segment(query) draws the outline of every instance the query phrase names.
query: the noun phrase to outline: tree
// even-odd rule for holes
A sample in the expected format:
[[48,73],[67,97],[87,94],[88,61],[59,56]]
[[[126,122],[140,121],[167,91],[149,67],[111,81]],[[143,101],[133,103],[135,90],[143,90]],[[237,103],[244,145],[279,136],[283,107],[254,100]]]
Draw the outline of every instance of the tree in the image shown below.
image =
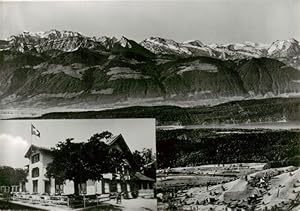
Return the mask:
[[[125,198],[128,198],[128,194],[126,184],[125,177],[125,173],[123,168],[125,167],[124,158],[125,158],[125,154],[114,148],[113,147],[110,151],[111,158],[111,162],[114,163],[117,168],[111,171],[117,173],[118,173],[120,177],[121,184],[121,190],[125,190],[123,194]],[[115,184],[115,188],[117,188],[116,176],[117,175],[113,174],[113,178],[112,182],[114,186]]]
[[82,178],[82,174],[83,164],[81,157],[82,143],[73,143],[72,140],[74,139],[66,139],[66,141],[57,143],[56,148],[52,148],[53,160],[48,166],[47,169],[47,177],[55,177],[56,183],[61,184],[64,180],[69,179],[74,181],[75,194],[79,194],[78,184],[80,184],[80,182],[86,178]]
[[144,148],[141,152],[137,150],[133,152],[133,156],[137,164],[139,169],[143,174],[147,176],[155,179],[156,175],[156,160],[155,156],[152,152],[152,149],[148,149]]
[[99,134],[98,133],[93,135],[84,146],[82,154],[83,159],[85,162],[85,169],[88,179],[97,180],[102,179],[102,174],[111,172],[118,166],[120,162],[116,162],[120,160],[120,153],[114,153],[107,144],[102,141],[105,138],[110,138],[113,134],[107,131],[106,131]]
[[27,172],[23,169],[19,168],[14,168],[7,166],[0,166],[0,186],[6,186],[19,185],[19,183],[25,181],[27,176]]
[[86,142],[74,143],[72,138],[66,139],[66,141],[57,143],[56,148],[52,148],[53,157],[53,161],[48,165],[47,170],[47,176],[55,178],[57,182],[62,183],[65,179],[73,180],[74,184],[75,195],[79,195],[79,185],[85,182],[90,179],[93,180],[98,180],[102,179],[102,174],[111,172],[115,168],[118,163],[114,163],[111,151],[109,146],[101,140],[104,138],[108,138],[112,136],[111,132],[106,131],[99,134],[95,134]]

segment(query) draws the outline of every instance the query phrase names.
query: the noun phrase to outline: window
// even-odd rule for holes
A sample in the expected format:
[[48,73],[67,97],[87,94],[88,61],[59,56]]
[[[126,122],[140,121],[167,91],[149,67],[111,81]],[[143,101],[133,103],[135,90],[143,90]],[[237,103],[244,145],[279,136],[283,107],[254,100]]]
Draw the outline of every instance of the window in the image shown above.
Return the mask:
[[108,181],[105,181],[104,184],[104,193],[109,193],[110,191],[110,186]]
[[55,187],[55,192],[56,194],[60,194],[63,193],[63,184],[56,184]]
[[40,154],[36,154],[32,156],[31,159],[32,163],[35,163],[40,161]]
[[147,182],[142,182],[143,186],[143,189],[148,189],[147,184]]
[[153,183],[151,182],[149,182],[149,188],[152,189],[153,189]]
[[79,192],[82,194],[86,194],[87,192],[87,184],[85,183],[80,183],[82,184],[78,184],[79,188]]
[[33,168],[32,171],[32,178],[39,177],[39,168],[37,167],[35,168]]
[[129,175],[129,166],[124,166],[124,175]]
[[139,185],[139,189],[143,189],[142,181],[140,181]]

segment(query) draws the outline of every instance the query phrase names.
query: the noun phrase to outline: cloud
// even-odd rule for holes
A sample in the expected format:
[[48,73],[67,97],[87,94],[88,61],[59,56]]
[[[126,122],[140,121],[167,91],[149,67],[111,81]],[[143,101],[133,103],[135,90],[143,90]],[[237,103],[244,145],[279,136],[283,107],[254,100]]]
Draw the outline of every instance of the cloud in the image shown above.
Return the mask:
[[29,146],[29,143],[21,137],[19,136],[14,136],[7,134],[0,134],[0,147],[1,151],[0,156],[0,165],[6,165],[8,166],[21,168],[25,166],[28,162],[24,156]]

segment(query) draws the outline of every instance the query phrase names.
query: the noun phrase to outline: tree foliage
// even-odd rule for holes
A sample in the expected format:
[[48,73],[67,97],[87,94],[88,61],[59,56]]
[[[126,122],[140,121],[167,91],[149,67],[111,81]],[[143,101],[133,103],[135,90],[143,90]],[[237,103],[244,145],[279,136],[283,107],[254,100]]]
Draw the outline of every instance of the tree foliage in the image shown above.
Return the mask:
[[246,162],[265,162],[280,166],[291,165],[300,166],[300,161],[299,157],[300,153],[300,132],[297,130],[256,130],[242,130],[244,129],[237,130],[233,129],[234,131],[218,129],[185,129],[183,130],[174,130],[158,131],[157,136],[157,142],[158,160],[159,168],[186,166],[193,166],[207,164]]
[[54,160],[48,165],[47,170],[47,176],[55,178],[57,183],[61,183],[67,179],[74,181],[75,194],[78,194],[78,185],[85,182],[90,179],[93,180],[98,180],[102,179],[102,174],[112,172],[120,163],[122,159],[121,157],[122,153],[116,153],[115,150],[111,150],[109,146],[101,140],[104,138],[110,138],[113,134],[105,130],[105,132],[95,134],[89,138],[87,142],[82,142],[76,143],[70,138],[58,143],[52,150]]
[[0,186],[6,186],[19,185],[19,183],[25,181],[27,176],[27,172],[23,169],[19,168],[14,168],[7,166],[0,166]]
[[151,178],[155,179],[156,177],[156,158],[153,152],[152,153],[152,149],[148,149],[144,148],[143,150],[139,151],[137,150],[133,152],[133,156],[135,160],[140,171],[145,175]]

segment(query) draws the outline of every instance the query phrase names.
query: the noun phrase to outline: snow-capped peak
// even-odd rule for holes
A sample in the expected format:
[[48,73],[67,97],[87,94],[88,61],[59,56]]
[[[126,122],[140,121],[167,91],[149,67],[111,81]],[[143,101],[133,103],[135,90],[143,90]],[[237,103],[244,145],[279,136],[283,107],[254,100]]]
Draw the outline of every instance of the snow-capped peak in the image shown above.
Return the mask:
[[180,44],[171,39],[167,39],[159,37],[151,37],[148,39],[145,40],[148,41],[152,42],[156,44],[167,45],[177,46],[178,47],[179,45]]
[[102,36],[97,38],[96,39],[96,40],[102,43],[104,43],[110,41],[117,42],[118,41],[116,37]]
[[130,44],[128,39],[126,37],[122,36],[120,40],[118,42],[122,47],[127,48],[132,48],[131,44]]
[[147,39],[146,39],[140,43],[142,46],[151,51],[154,53],[171,54],[169,53],[182,54],[180,55],[185,54],[190,55],[191,53],[186,47],[182,45],[182,44],[170,39],[167,39],[159,37],[151,37]]
[[200,47],[204,47],[205,46],[201,41],[197,40],[188,40],[182,43],[184,44]]
[[291,38],[287,40],[278,40],[272,43],[270,47],[268,49],[268,55],[282,57],[288,56],[292,56],[292,54],[298,54],[300,53],[300,49],[299,42],[293,38]]
[[36,32],[30,32],[26,30],[25,30],[21,33],[17,35],[10,36],[10,37],[5,40],[9,40],[8,41],[14,40],[18,38],[28,39],[32,38],[33,39],[60,39],[70,37],[82,37],[82,35],[78,32],[63,30],[60,31],[58,30],[53,29],[48,31],[42,32],[44,31]]
[[105,48],[110,49],[114,46],[114,44],[118,42],[118,39],[115,37],[102,36],[100,37],[94,39],[94,40],[101,43]]

